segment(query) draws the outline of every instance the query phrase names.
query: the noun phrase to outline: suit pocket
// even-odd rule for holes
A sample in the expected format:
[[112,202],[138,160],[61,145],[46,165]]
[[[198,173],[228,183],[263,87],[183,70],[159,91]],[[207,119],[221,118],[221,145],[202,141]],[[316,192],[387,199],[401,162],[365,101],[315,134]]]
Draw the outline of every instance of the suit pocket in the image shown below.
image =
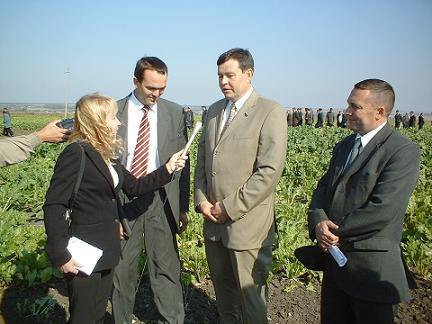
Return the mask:
[[385,238],[376,237],[361,241],[353,242],[353,247],[355,250],[359,250],[366,251],[366,250],[373,251],[390,251],[395,249],[396,244]]

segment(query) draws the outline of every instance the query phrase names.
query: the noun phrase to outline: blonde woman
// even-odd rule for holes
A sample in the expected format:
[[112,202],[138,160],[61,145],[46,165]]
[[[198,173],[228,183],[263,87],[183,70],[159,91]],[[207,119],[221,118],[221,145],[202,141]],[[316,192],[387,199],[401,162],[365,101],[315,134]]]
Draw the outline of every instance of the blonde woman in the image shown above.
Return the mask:
[[[112,285],[113,268],[117,265],[120,253],[120,239],[123,233],[119,222],[117,193],[121,189],[134,197],[156,189],[171,181],[173,172],[184,167],[185,159],[181,157],[181,152],[174,154],[167,163],[148,175],[137,179],[115,160],[118,146],[116,135],[120,123],[116,117],[117,109],[116,102],[111,98],[97,94],[83,96],[76,104],[75,121],[75,130],[69,139],[72,143],[65,148],[58,158],[44,204],[44,217],[47,236],[46,251],[53,265],[65,273],[69,297],[70,323],[103,323],[106,308]],[[72,235],[104,251],[92,274],[88,276],[78,270],[79,266],[67,250],[68,239]],[[68,206],[77,177],[82,154],[81,146],[85,153],[85,166],[81,183],[74,202],[70,228],[62,215]]]

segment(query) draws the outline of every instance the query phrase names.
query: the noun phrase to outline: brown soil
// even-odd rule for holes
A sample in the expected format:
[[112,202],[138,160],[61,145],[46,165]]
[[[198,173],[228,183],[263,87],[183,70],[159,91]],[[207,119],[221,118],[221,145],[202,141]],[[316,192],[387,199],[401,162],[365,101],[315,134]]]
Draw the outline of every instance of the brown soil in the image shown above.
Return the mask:
[[[30,288],[22,288],[12,287],[0,289],[1,312],[0,323],[20,324],[31,323],[66,323],[68,301],[65,286],[61,280],[47,285],[40,285]],[[293,323],[297,324],[304,323],[319,323],[319,296],[320,286],[318,282],[306,286],[302,283],[287,279],[281,276],[275,276],[269,285],[269,323],[274,324]],[[210,323],[218,323],[218,317],[214,297],[213,287],[209,280],[205,280],[198,286],[185,288],[185,302],[186,316],[185,323],[195,324]],[[400,305],[396,323],[410,324],[415,323],[432,323],[432,282],[419,280],[419,289],[412,291],[413,298],[411,302]],[[156,323],[157,314],[151,301],[151,297],[148,282],[140,284],[136,299],[135,312],[137,323]],[[32,305],[35,301],[49,295],[54,301],[54,309],[50,314],[49,319],[34,315],[24,316],[23,312],[17,310],[26,303]],[[113,323],[109,304],[105,323],[109,324]]]

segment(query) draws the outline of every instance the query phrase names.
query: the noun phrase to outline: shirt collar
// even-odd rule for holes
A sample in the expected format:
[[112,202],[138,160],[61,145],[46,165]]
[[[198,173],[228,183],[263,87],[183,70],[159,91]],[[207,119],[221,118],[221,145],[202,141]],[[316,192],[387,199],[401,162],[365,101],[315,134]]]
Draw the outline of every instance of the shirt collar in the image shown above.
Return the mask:
[[362,149],[366,148],[365,147],[380,130],[386,125],[387,121],[381,124],[381,125],[365,134],[363,136],[359,134],[356,135],[356,139],[359,138],[361,139]]
[[[248,98],[249,98],[253,91],[254,90],[252,86],[251,86],[245,94],[235,102],[235,105],[237,109],[237,111],[241,111],[240,110]],[[231,101],[229,101],[228,105],[231,105]]]

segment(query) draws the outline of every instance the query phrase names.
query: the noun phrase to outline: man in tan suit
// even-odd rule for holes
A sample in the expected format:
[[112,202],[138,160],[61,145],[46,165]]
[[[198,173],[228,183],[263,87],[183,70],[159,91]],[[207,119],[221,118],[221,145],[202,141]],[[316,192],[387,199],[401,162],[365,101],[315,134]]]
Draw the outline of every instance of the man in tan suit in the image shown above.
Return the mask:
[[272,260],[272,246],[275,231],[274,216],[274,191],[283,169],[285,161],[287,132],[286,113],[276,102],[263,98],[253,89],[251,82],[254,71],[253,57],[248,50],[236,48],[223,53],[217,61],[220,87],[225,97],[209,107],[199,147],[195,175],[195,203],[197,210],[204,215],[204,232],[207,258],[216,294],[218,310],[222,323],[267,323],[267,292],[266,281]]

